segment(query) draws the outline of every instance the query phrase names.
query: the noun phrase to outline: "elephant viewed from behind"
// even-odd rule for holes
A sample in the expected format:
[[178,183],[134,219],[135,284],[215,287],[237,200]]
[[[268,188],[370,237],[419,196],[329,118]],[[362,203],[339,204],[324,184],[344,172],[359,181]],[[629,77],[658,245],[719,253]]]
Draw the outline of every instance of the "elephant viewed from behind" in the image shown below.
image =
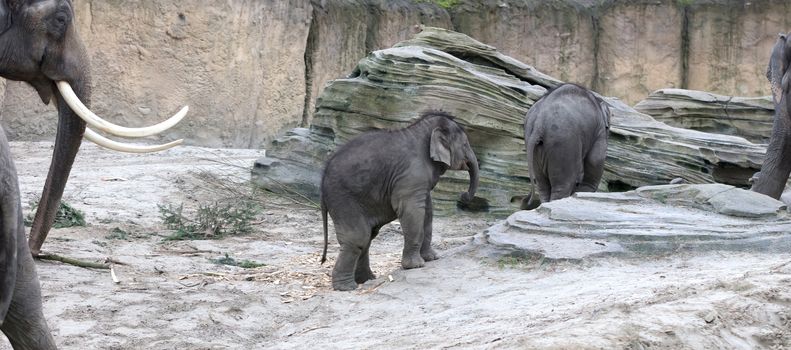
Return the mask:
[[[525,119],[525,141],[532,188],[530,195],[522,200],[521,209],[533,209],[544,202],[565,198],[576,192],[596,192],[602,176],[606,157],[610,118],[610,111],[605,102],[585,88],[572,84],[563,84],[547,92],[528,112]],[[536,187],[541,200],[535,197]]]
[[780,34],[772,50],[767,70],[767,77],[770,83],[775,108],[772,133],[766,152],[766,157],[759,173],[754,175],[753,191],[767,195],[779,200],[791,172],[791,117],[789,113],[791,109],[791,42],[786,35]]
[[339,148],[327,162],[321,182],[321,203],[325,242],[322,263],[326,260],[328,239],[327,224],[327,213],[333,219],[338,241],[341,247],[332,275],[332,287],[337,290],[354,290],[357,285],[375,277],[369,266],[369,246],[382,226],[398,218],[403,229],[404,245],[401,266],[406,269],[422,267],[425,262],[437,259],[437,253],[431,248],[433,211],[431,192],[446,170],[469,170],[470,181],[468,191],[460,196],[463,203],[472,201],[478,186],[478,161],[461,126],[457,124],[449,114],[438,112],[427,112],[411,125],[403,129],[374,131],[361,134]]
[[0,127],[0,329],[6,335],[14,349],[46,350],[56,348],[55,344],[43,315],[40,288],[33,259],[30,253],[25,235],[16,170],[9,151],[9,145],[2,127]]

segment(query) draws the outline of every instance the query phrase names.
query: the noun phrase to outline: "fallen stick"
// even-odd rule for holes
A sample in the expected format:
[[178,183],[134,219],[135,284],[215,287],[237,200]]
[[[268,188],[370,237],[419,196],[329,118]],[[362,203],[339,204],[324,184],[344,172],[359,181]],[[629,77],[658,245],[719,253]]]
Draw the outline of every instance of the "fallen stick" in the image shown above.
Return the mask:
[[108,264],[85,261],[53,254],[40,254],[34,257],[41,260],[59,261],[59,262],[71,265],[85,268],[106,269],[110,269],[110,265]]
[[113,283],[118,284],[120,283],[120,280],[118,279],[112,266],[110,266],[110,272]]
[[180,254],[186,255],[189,254],[213,253],[219,253],[219,252],[212,250],[160,250],[159,252],[165,253]]
[[129,264],[119,261],[109,257],[107,257],[104,262],[108,264],[114,264],[128,266]]

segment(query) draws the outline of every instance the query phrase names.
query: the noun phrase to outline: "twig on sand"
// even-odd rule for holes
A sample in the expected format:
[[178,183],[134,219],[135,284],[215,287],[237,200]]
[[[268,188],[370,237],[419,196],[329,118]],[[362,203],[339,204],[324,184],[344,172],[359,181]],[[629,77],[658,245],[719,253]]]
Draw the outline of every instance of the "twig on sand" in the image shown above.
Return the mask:
[[129,264],[116,260],[110,257],[106,257],[104,261],[104,263],[108,264],[112,264],[128,266]]
[[321,326],[309,328],[306,329],[298,332],[294,332],[290,334],[287,335],[287,337],[290,337],[294,335],[300,335],[316,330],[321,329],[328,328],[331,326],[324,325],[326,326]]
[[378,283],[374,286],[359,293],[362,294],[366,294],[371,293],[375,291],[380,287],[388,281],[385,279]]
[[43,253],[34,257],[41,260],[59,261],[59,262],[85,268],[104,269],[110,269],[110,265],[105,263],[100,263],[85,261],[53,254],[48,254]]
[[173,254],[188,255],[192,254],[211,253],[218,253],[217,251],[211,250],[160,250],[160,252],[165,252]]
[[110,267],[110,272],[113,283],[118,284],[120,283],[120,281],[117,277],[115,273],[114,269],[111,264]]
[[787,262],[783,263],[770,268],[770,272],[774,273],[779,272],[780,269],[790,264],[791,264],[791,260]]

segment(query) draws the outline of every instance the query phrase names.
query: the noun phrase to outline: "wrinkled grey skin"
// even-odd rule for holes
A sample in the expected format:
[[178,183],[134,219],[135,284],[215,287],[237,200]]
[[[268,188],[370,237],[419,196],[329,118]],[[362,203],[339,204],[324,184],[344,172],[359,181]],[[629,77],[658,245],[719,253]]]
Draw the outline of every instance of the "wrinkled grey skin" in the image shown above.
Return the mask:
[[0,329],[6,335],[14,349],[34,349],[38,350],[57,349],[43,315],[40,289],[35,267],[25,236],[16,171],[9,152],[9,147],[4,131],[0,127],[0,323]]
[[765,160],[760,171],[753,176],[753,191],[764,194],[779,200],[791,172],[791,117],[789,113],[791,109],[791,56],[791,40],[787,40],[787,36],[781,34],[773,48],[767,70],[767,76],[771,87],[775,109],[772,134],[767,148]]
[[[606,103],[584,88],[571,84],[563,84],[548,92],[528,111],[525,121],[525,141],[532,186],[531,195],[523,199],[521,209],[533,209],[544,202],[565,198],[576,192],[595,192],[602,177],[606,155],[609,128],[610,112]],[[541,200],[535,198],[536,186]]]
[[437,259],[437,254],[431,247],[433,217],[431,191],[446,170],[468,170],[470,177],[468,192],[461,194],[461,201],[468,202],[473,198],[478,186],[478,163],[464,130],[446,113],[429,112],[407,128],[396,130],[385,130],[363,133],[338,149],[327,162],[321,184],[321,202],[325,243],[322,263],[326,261],[327,243],[327,212],[332,217],[339,243],[341,247],[332,275],[332,285],[335,290],[354,290],[358,284],[375,278],[369,264],[369,246],[382,226],[396,219],[400,220],[405,241],[402,258],[402,267],[406,269],[422,267],[425,262]]
[[91,80],[89,61],[86,51],[75,29],[74,8],[71,0],[0,0],[0,76],[7,79],[27,82],[36,89],[43,102],[47,103],[54,98],[59,114],[56,140],[51,164],[31,231],[29,244],[33,254],[37,255],[52,225],[73,163],[77,154],[86,125],[66,104],[55,86],[56,80],[70,83],[78,97],[90,108],[91,94],[90,84]]

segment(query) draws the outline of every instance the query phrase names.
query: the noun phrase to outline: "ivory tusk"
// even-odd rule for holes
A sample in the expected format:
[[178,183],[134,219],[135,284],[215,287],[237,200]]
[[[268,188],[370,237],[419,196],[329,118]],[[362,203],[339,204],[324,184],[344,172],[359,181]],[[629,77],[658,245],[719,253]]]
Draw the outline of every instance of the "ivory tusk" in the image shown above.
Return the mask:
[[99,117],[89,110],[79,99],[76,95],[68,82],[62,81],[57,81],[56,84],[64,100],[74,112],[90,126],[104,132],[118,136],[125,137],[143,137],[157,134],[174,126],[185,117],[188,111],[188,106],[183,107],[179,112],[167,120],[152,126],[137,128],[133,128],[123,127],[109,122]]
[[182,143],[184,139],[181,139],[161,145],[147,146],[136,145],[123,143],[111,140],[102,136],[87,127],[84,134],[84,138],[100,146],[113,150],[131,153],[148,153],[162,151],[176,146]]

